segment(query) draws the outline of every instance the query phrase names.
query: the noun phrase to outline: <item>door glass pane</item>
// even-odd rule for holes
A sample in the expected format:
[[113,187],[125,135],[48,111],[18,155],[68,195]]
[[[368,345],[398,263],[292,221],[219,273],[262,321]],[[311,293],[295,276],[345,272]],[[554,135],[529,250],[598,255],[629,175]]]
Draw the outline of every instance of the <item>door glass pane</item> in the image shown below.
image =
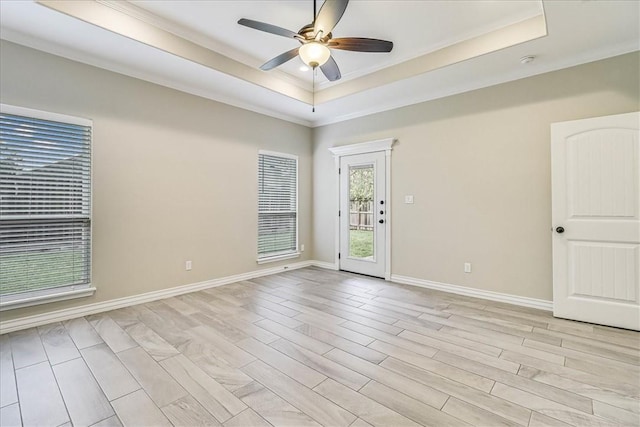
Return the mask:
[[374,193],[374,170],[373,165],[361,165],[357,166],[349,166],[349,194],[350,204],[349,221],[349,256],[356,258],[373,259],[374,253],[374,217],[373,213],[374,205],[373,197]]

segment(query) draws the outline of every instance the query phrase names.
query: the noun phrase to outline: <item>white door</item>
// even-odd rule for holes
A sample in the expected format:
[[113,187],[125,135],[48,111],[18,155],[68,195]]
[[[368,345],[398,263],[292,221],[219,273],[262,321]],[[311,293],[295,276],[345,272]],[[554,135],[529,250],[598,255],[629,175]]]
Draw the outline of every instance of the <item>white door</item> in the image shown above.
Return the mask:
[[640,330],[640,178],[639,167],[640,149],[639,144],[640,112],[553,124],[551,128],[552,177],[553,271],[553,295],[554,316],[631,329]]
[[340,157],[340,243],[339,262],[341,270],[359,273],[384,278],[385,274],[387,201],[385,200],[386,188],[385,152],[374,152],[372,153],[344,156]]

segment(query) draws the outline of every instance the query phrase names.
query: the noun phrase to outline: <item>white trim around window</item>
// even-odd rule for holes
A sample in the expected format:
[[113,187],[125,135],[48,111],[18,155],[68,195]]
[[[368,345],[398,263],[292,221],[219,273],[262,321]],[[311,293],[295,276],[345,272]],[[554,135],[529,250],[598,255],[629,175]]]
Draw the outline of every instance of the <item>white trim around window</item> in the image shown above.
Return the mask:
[[[258,150],[258,236],[257,263],[261,264],[295,258],[300,256],[299,248],[298,187],[298,156],[290,154],[263,150]],[[271,172],[265,170],[266,166],[275,170]]]
[[[4,104],[0,104],[1,124],[3,143],[1,157],[4,184],[11,183],[10,177],[15,177],[13,186],[2,185],[3,202],[0,212],[2,239],[0,246],[0,268],[4,289],[0,289],[0,311],[93,295],[96,289],[91,284],[91,252],[92,230],[91,222],[92,200],[92,120]],[[27,276],[29,283],[21,283],[19,263],[14,262],[22,253],[30,256],[36,253],[49,253],[50,262],[33,272],[31,265],[29,275],[40,275],[37,283],[32,283],[32,276]],[[60,276],[56,276],[59,258],[65,254],[71,254],[72,266]],[[25,177],[31,176],[28,186]],[[52,145],[56,150],[47,150]],[[13,265],[7,261],[12,258]]]

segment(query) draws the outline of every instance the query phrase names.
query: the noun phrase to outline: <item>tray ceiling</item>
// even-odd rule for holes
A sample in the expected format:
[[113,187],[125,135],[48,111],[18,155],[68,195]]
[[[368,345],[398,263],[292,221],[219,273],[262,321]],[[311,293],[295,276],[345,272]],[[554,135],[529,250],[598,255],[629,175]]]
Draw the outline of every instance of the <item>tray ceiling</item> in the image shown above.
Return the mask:
[[[335,37],[368,37],[393,40],[395,49],[389,54],[331,51],[342,70],[342,80],[329,83],[319,71],[312,86],[312,71],[301,71],[302,62],[296,58],[275,70],[264,72],[257,68],[269,59],[296,46],[297,41],[238,26],[237,19],[246,18],[267,22],[295,31],[312,20],[312,1],[109,1],[96,1],[0,1],[0,36],[4,39],[173,88],[305,125],[316,126],[373,113],[637,50],[640,46],[640,9],[637,1],[411,1],[351,0],[343,18],[333,31]],[[526,65],[520,64],[520,57],[533,54],[536,60]]]

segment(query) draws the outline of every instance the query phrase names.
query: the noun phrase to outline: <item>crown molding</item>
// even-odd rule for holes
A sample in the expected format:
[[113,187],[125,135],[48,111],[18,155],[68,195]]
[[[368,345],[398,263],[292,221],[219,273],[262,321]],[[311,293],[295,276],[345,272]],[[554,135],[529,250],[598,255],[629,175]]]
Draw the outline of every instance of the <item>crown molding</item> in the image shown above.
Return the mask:
[[1,39],[73,61],[138,79],[189,94],[225,104],[234,107],[304,126],[311,127],[312,122],[296,116],[280,113],[272,109],[259,107],[252,103],[244,102],[198,86],[185,84],[177,80],[164,78],[152,73],[109,60],[105,60],[87,53],[64,47],[50,41],[37,38],[9,29],[3,28]]
[[383,139],[334,147],[329,148],[330,152],[336,157],[382,151],[388,152],[392,150],[392,146],[396,140],[392,137]]
[[273,77],[260,70],[240,62],[165,30],[138,17],[123,11],[121,7],[113,8],[113,2],[100,2],[57,0],[38,0],[38,4],[136,41],[187,60],[265,88],[310,105],[313,101],[313,93],[298,86]]
[[361,92],[410,78],[473,58],[540,38],[547,35],[546,19],[544,13],[508,26],[454,44],[387,68],[371,73],[359,78],[316,92],[316,103],[321,104]]

